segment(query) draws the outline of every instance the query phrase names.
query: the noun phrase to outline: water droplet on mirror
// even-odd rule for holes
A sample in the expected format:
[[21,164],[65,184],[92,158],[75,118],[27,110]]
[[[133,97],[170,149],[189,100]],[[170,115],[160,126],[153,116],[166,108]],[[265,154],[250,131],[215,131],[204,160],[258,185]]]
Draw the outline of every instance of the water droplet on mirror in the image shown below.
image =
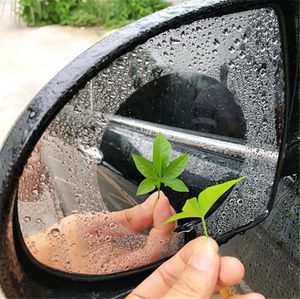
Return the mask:
[[242,35],[242,39],[245,44],[248,40],[248,37],[246,33]]
[[262,68],[259,72],[260,75],[264,77],[266,74],[266,69],[264,68]]
[[228,28],[224,28],[222,32],[223,34],[227,36],[229,33],[229,32]]
[[43,224],[43,220],[41,218],[37,218],[35,222],[38,224],[41,224],[39,225]]
[[220,45],[220,44],[219,40],[215,38],[213,43],[215,47],[219,47]]
[[237,201],[238,205],[241,206],[243,205],[243,199],[241,198],[240,197]]
[[26,170],[30,171],[34,170],[34,167],[30,164],[26,164],[25,169]]
[[61,232],[60,231],[58,228],[53,228],[50,232],[51,236],[55,238],[59,237]]
[[170,37],[170,44],[172,45],[176,44],[175,45],[180,43],[181,41],[179,39],[172,37]]
[[37,191],[36,189],[32,191],[32,194],[33,198],[37,198],[39,194],[38,189]]
[[109,242],[112,240],[112,236],[111,235],[107,235],[104,237],[104,241]]
[[230,53],[234,53],[236,49],[234,48],[236,47],[230,46],[229,49]]
[[240,40],[239,39],[235,39],[234,44],[236,45],[234,46],[239,46],[240,44]]
[[229,61],[229,62],[228,64],[229,68],[233,69],[235,67],[235,63],[233,61]]
[[31,119],[35,117],[36,116],[36,112],[32,110],[29,115],[30,120]]
[[110,223],[110,228],[113,230],[118,230],[118,224],[114,223]]
[[239,56],[239,57],[243,59],[244,57],[245,59],[246,55],[244,51],[240,51]]
[[42,181],[46,180],[46,175],[45,174],[41,174],[40,177],[41,182]]

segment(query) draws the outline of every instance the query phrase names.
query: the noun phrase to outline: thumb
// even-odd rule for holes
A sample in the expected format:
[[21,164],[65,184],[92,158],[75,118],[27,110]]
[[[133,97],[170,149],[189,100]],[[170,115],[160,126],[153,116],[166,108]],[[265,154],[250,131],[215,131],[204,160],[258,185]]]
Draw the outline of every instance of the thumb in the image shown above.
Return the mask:
[[197,245],[194,249],[191,256],[182,273],[177,280],[163,298],[166,299],[173,299],[196,298],[207,299],[212,297],[217,281],[219,273],[220,261],[218,253],[218,245],[213,239],[205,237],[201,237],[197,243]]
[[175,228],[175,223],[173,222],[165,224],[166,219],[168,219],[174,213],[176,213],[170,204],[170,203],[168,199],[162,191],[159,199],[153,211],[153,227],[151,231],[150,232],[150,238],[156,238],[156,240],[160,237],[169,237]]

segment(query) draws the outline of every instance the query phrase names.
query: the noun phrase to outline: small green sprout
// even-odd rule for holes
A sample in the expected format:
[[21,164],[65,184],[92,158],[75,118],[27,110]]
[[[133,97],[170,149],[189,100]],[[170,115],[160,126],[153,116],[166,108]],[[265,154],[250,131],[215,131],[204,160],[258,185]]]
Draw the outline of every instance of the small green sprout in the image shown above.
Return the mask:
[[198,194],[198,199],[195,197],[187,200],[184,205],[181,212],[173,215],[167,219],[165,223],[172,222],[179,219],[192,218],[200,218],[203,226],[204,235],[208,237],[208,234],[205,220],[205,216],[210,209],[217,200],[227,191],[236,184],[246,177],[240,177],[240,178],[223,183],[208,187]]
[[158,133],[154,142],[153,147],[153,160],[152,162],[144,158],[134,154],[132,155],[136,167],[139,171],[145,178],[140,184],[137,191],[137,195],[142,195],[148,193],[152,191],[156,188],[158,189],[158,199],[160,195],[161,185],[163,184],[178,192],[187,192],[189,191],[186,185],[181,180],[177,178],[184,170],[189,160],[189,156],[186,154],[180,156],[169,163],[172,147],[167,139],[164,134]]

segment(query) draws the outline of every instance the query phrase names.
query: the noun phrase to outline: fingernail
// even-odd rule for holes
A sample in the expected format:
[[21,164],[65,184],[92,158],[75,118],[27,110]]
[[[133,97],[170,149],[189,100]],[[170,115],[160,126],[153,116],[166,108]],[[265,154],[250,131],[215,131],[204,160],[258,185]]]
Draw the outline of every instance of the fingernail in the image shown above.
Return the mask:
[[189,264],[196,268],[200,271],[204,272],[208,272],[212,267],[213,266],[218,255],[218,247],[213,243],[215,242],[211,240],[205,237],[201,239],[201,243],[195,248],[191,257],[188,262],[188,264]]

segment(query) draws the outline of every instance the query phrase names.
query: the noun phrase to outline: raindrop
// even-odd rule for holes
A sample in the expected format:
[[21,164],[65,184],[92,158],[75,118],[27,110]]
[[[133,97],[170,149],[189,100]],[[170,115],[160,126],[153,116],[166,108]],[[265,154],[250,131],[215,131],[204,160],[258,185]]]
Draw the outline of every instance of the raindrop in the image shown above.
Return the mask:
[[243,199],[241,198],[240,197],[237,201],[237,202],[239,206],[243,205]]
[[228,68],[232,68],[231,69],[235,67],[235,63],[233,61],[229,61],[228,66],[230,67]]
[[38,190],[37,191],[36,189],[32,191],[32,195],[34,198],[38,197],[39,193]]
[[223,34],[227,36],[229,33],[229,32],[228,28],[224,28],[222,32]]
[[104,237],[104,241],[109,242],[112,240],[112,236],[111,235],[107,235]]
[[265,68],[261,68],[261,70],[259,72],[260,75],[264,77],[266,74],[266,69]]
[[41,218],[37,218],[35,222],[38,224],[43,224],[43,220]]
[[220,44],[219,40],[215,38],[213,43],[215,47],[219,47],[220,45]]
[[230,53],[234,53],[235,52],[235,48],[232,46],[230,46],[229,49]]
[[45,174],[41,174],[40,176],[40,180],[43,181],[46,179],[46,175]]
[[171,45],[175,45],[180,43],[180,40],[176,38],[172,37],[170,37],[170,43]]
[[115,223],[110,223],[110,228],[113,230],[118,230],[118,225]]
[[243,59],[244,57],[245,59],[246,55],[244,51],[240,51],[239,56],[239,57]]
[[245,32],[242,36],[243,43],[244,41],[246,43],[248,40],[247,34]]
[[239,46],[240,44],[240,40],[239,39],[235,39],[234,44],[236,45],[234,46]]
[[35,117],[36,116],[36,112],[34,110],[30,110],[29,117],[31,119]]
[[34,170],[34,168],[31,164],[27,164],[25,167],[26,170],[30,171]]
[[59,237],[61,232],[60,231],[58,228],[53,228],[50,232],[50,234],[53,235],[51,236],[55,238]]

